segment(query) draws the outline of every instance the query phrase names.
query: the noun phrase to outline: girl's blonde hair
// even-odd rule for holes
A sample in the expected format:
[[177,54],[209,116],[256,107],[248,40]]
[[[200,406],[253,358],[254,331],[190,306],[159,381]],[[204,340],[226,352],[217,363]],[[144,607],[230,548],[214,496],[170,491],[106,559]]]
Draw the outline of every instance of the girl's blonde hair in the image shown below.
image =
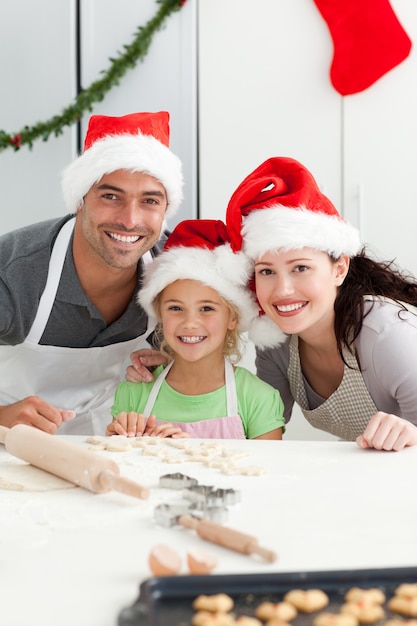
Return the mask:
[[[243,338],[237,329],[240,321],[240,314],[239,310],[235,304],[226,299],[217,292],[221,302],[227,306],[231,314],[237,321],[235,329],[231,330],[227,329],[223,349],[223,356],[227,357],[233,365],[242,359],[242,346],[244,342]],[[159,346],[160,351],[171,360],[175,358],[175,353],[165,340],[161,320],[161,307],[160,302],[163,291],[161,291],[155,298],[152,303],[158,322],[154,332],[155,339]]]

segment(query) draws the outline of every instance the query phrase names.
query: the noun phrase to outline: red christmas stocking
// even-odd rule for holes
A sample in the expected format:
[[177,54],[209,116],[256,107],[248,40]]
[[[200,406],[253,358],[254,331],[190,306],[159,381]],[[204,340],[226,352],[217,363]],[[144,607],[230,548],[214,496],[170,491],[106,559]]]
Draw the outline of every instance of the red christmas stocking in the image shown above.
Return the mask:
[[399,22],[388,0],[314,0],[329,28],[334,43],[334,55],[330,71],[331,82],[336,90],[342,95],[354,94],[366,89],[407,57],[411,48],[411,41]]

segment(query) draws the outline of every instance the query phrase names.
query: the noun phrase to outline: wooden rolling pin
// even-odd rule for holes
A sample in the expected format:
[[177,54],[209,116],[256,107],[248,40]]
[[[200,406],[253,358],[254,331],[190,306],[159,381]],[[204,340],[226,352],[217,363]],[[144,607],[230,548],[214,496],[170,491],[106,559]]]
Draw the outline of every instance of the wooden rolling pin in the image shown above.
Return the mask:
[[4,444],[7,451],[13,455],[39,468],[95,493],[104,493],[114,490],[143,499],[149,498],[149,490],[141,485],[127,478],[120,475],[119,466],[112,460],[96,453],[44,432],[34,427],[18,424],[9,429],[0,425],[0,443]]
[[199,537],[206,540],[232,550],[248,555],[257,554],[269,562],[274,562],[277,558],[276,553],[272,550],[259,546],[258,541],[255,537],[227,527],[210,520],[202,519],[198,519],[190,515],[180,515],[175,522],[185,527],[196,530]]

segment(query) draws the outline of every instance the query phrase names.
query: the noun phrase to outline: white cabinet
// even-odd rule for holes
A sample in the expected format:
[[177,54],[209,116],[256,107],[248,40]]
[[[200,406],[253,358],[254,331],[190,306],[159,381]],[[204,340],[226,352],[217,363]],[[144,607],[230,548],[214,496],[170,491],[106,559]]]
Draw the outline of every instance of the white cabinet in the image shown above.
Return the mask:
[[[0,0],[0,21],[2,28],[0,75],[3,84],[0,127],[8,133],[19,131],[25,124],[31,126],[40,121],[48,120],[70,104],[75,96],[77,59],[76,48],[78,24],[76,18],[76,0],[13,0]],[[81,120],[81,135],[83,139],[90,114],[122,115],[143,110],[168,110],[171,115],[171,148],[183,161],[185,182],[184,202],[175,220],[196,216],[197,199],[197,164],[196,5],[191,0],[179,11],[169,16],[161,30],[155,33],[145,58],[125,74],[118,85]],[[8,149],[0,153],[0,184],[2,203],[0,234],[29,223],[65,214],[60,185],[61,172],[77,154],[76,129],[74,125],[57,138],[51,136],[47,142],[36,141],[31,152],[25,145],[18,153]],[[80,4],[80,50],[81,84],[86,88],[110,67],[110,60],[125,52],[123,46],[131,43],[139,28],[147,23],[161,7],[153,0],[119,0],[117,4],[109,0],[83,0]]]
[[[32,126],[38,122],[49,119],[64,108],[75,95],[74,48],[74,0],[38,0],[34,3],[30,0],[0,0],[0,21],[2,28],[0,63],[0,75],[2,87],[0,126],[6,133],[19,132],[25,125]],[[36,141],[31,152],[26,146],[17,152],[7,149],[0,153],[0,181],[1,205],[0,234],[25,224],[64,214],[64,209],[60,186],[60,172],[73,157],[72,142],[73,129],[66,128],[63,134],[57,138],[52,136],[47,142]]]
[[298,159],[312,171],[321,188],[352,223],[361,228],[364,240],[385,258],[398,257],[398,261],[417,274],[417,253],[414,241],[417,228],[417,55],[417,6],[414,0],[393,0],[391,6],[414,44],[409,57],[364,92],[342,98],[330,83],[329,72],[333,54],[333,45],[327,25],[312,0],[225,0],[199,0],[199,108],[200,204],[201,216],[222,218],[230,195],[245,176],[268,157],[282,155]]
[[331,87],[328,76],[332,47],[327,28],[312,0],[203,0],[199,0],[199,116],[200,208],[201,216],[223,218],[227,202],[234,189],[248,173],[270,156],[290,156],[301,161],[315,173],[317,179],[337,204],[341,198],[341,152],[342,148],[341,125],[342,98]]
[[[103,101],[95,106],[93,113],[109,115],[124,115],[137,111],[151,111],[168,110],[171,117],[170,125],[171,131],[170,148],[182,159],[185,183],[183,203],[174,219],[176,224],[181,219],[195,217],[197,213],[197,88],[196,65],[196,5],[191,0],[179,11],[170,15],[162,29],[155,34],[144,62],[140,62],[122,78],[120,85],[114,88]],[[153,18],[160,6],[155,0],[118,0],[116,5],[113,0],[84,0],[81,4],[81,60],[82,83],[88,85],[99,77],[102,70],[108,67],[110,58],[124,52],[123,45],[131,43],[139,28]],[[84,137],[89,115],[84,118],[82,137]],[[175,224],[170,222],[171,229]]]
[[391,3],[404,28],[413,42],[411,53],[406,60],[364,92],[344,99],[342,123],[343,135],[344,205],[346,218],[360,227],[364,241],[369,242],[371,248],[378,256],[388,260],[396,258],[399,264],[417,275],[417,247],[416,242],[417,222],[417,4],[412,0],[396,0]]

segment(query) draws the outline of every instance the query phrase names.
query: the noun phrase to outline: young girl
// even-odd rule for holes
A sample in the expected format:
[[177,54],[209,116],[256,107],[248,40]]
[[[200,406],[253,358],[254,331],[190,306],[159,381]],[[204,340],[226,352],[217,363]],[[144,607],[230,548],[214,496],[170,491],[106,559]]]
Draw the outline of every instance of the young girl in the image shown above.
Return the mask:
[[328,198],[320,192],[314,179],[306,168],[293,159],[278,157],[265,161],[241,183],[229,202],[226,219],[235,252],[242,247],[254,264],[254,289],[261,308],[260,315],[252,322],[249,335],[257,347],[257,374],[279,390],[284,402],[286,420],[290,418],[294,402],[298,403],[304,415],[313,426],[348,440],[356,440],[360,446],[388,450],[398,450],[417,443],[417,281],[397,271],[392,265],[371,259],[361,247],[358,232],[341,217]]
[[144,433],[165,436],[177,436],[182,433],[201,438],[281,439],[284,423],[282,402],[278,392],[246,369],[232,366],[239,360],[240,333],[247,329],[250,319],[257,314],[257,308],[249,291],[245,287],[249,274],[250,265],[245,255],[233,253],[228,242],[226,227],[220,220],[187,220],[179,224],[169,237],[161,254],[147,267],[138,301],[148,314],[156,316],[163,339],[161,350],[169,359],[168,365],[159,367],[154,374],[154,380],[149,383],[121,382],[116,391],[112,412],[114,420],[107,428],[106,435],[119,434],[137,437]]

